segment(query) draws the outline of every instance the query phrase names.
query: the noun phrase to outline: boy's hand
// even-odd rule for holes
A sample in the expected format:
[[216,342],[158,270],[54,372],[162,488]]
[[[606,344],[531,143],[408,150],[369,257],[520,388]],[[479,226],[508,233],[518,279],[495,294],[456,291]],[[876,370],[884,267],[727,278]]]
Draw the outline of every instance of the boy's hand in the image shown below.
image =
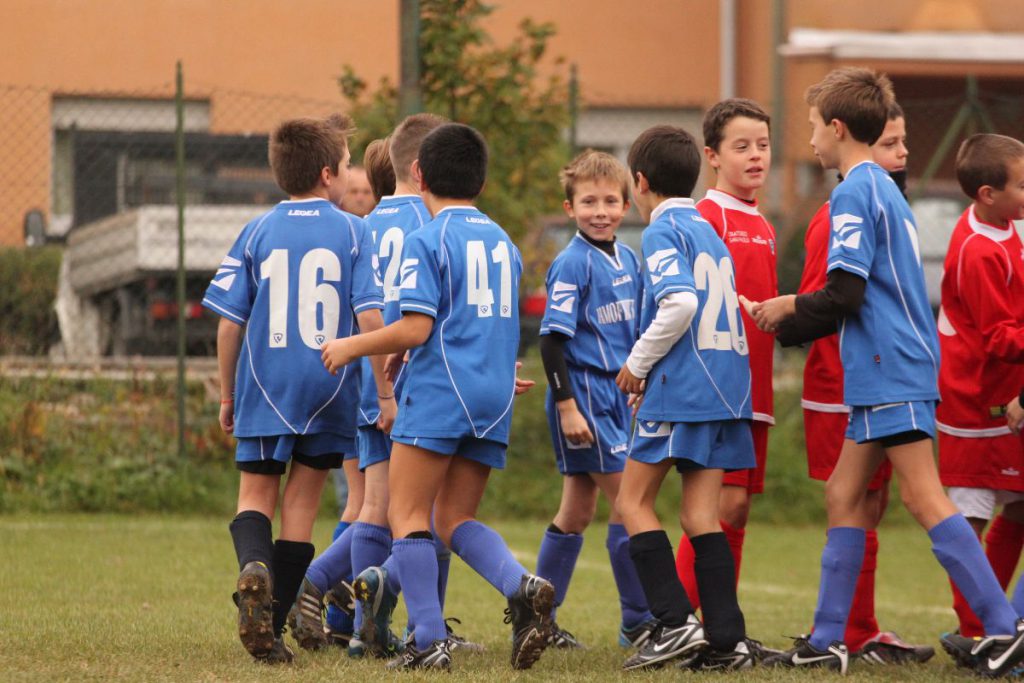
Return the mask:
[[525,393],[531,389],[536,383],[535,381],[527,379],[523,379],[518,376],[518,370],[522,367],[522,363],[517,361],[516,366],[517,374],[515,380],[515,386],[514,395],[518,396]]
[[378,404],[380,409],[380,413],[376,424],[377,428],[385,433],[390,434],[392,428],[397,414],[397,403],[394,397],[387,399],[378,399]]
[[590,445],[594,443],[594,437],[584,417],[578,409],[575,400],[570,398],[557,403],[561,428],[565,437],[570,444],[577,445]]
[[775,331],[779,323],[795,314],[795,295],[785,295],[759,302],[751,302],[743,296],[739,297],[741,304],[762,331],[771,333]]
[[1019,397],[1014,399],[1006,405],[1006,414],[1008,426],[1014,434],[1019,434],[1024,423],[1024,409],[1021,405]]
[[352,355],[348,350],[348,345],[349,338],[338,338],[333,340],[326,342],[321,346],[322,352],[322,359],[325,367],[332,375],[336,375],[341,368],[355,360],[356,356]]
[[616,377],[616,384],[623,393],[630,394],[639,394],[643,393],[644,387],[644,380],[633,375],[625,363]]
[[219,422],[222,429],[226,434],[232,434],[234,426],[234,401],[222,401],[220,407],[219,418]]
[[636,394],[630,394],[627,403],[631,408],[631,414],[633,418],[635,418],[643,402],[644,395],[641,393]]
[[403,365],[406,361],[406,354],[402,353],[389,354],[385,361],[384,368],[384,375],[387,380],[393,383],[396,382]]

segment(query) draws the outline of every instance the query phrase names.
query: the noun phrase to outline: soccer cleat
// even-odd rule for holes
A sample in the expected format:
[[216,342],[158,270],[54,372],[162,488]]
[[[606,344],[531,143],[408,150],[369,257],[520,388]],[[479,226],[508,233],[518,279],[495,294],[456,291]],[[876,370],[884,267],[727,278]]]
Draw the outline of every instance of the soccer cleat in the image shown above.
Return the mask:
[[377,656],[391,656],[396,652],[391,641],[396,640],[389,630],[392,615],[397,603],[397,596],[387,590],[386,583],[387,571],[379,567],[369,567],[358,575],[353,582],[354,595],[361,605],[362,623],[358,635],[364,646]]
[[447,640],[437,640],[422,651],[417,650],[414,642],[408,643],[402,653],[387,663],[384,667],[389,670],[432,669],[450,670],[451,664],[451,657],[449,645]]
[[869,664],[892,665],[897,665],[917,663],[924,663],[933,657],[935,653],[934,647],[908,644],[892,632],[880,632],[864,644],[858,652],[852,653],[854,657]]
[[326,631],[329,645],[341,648],[347,649],[352,638],[352,634],[340,631],[335,631],[328,628]]
[[1015,633],[1010,635],[983,637],[977,647],[976,654],[981,655],[976,662],[973,669],[979,675],[992,678],[1004,676],[1014,670],[1024,659],[1024,619],[1017,619]]
[[626,660],[623,665],[623,670],[631,670],[661,667],[664,662],[677,658],[695,656],[700,649],[708,645],[702,624],[694,614],[690,614],[684,624],[676,626],[659,625],[643,644],[640,649]]
[[553,620],[549,646],[559,649],[587,649],[585,645],[578,640],[572,633],[560,627],[557,623]]
[[275,647],[275,639],[273,630],[272,581],[269,569],[261,562],[248,562],[240,573],[237,581],[238,631],[241,642],[247,651],[254,657],[261,658],[267,657]]
[[375,645],[371,647],[361,640],[358,634],[351,636],[347,643],[347,654],[350,658],[359,659],[367,655],[380,659],[390,659],[403,652],[412,639],[405,641],[400,640],[394,633],[388,630],[386,640],[384,646],[380,647]]
[[513,641],[511,662],[513,669],[522,670],[531,668],[548,646],[552,631],[551,611],[554,604],[554,588],[550,582],[537,576],[527,574],[522,577],[520,586],[514,594],[509,598],[504,621],[511,624]]
[[982,637],[966,637],[956,632],[945,633],[940,636],[940,645],[954,661],[958,668],[973,668],[978,661]]
[[323,621],[324,605],[320,591],[309,579],[304,578],[294,603],[288,613],[287,620],[293,636],[301,648],[308,650],[318,650],[327,646],[329,642]]
[[286,664],[292,662],[294,655],[293,651],[286,645],[282,637],[274,638],[271,650],[263,656],[257,656],[256,660],[266,664],[274,665],[275,664]]
[[342,579],[326,593],[323,599],[325,604],[336,607],[346,614],[350,617],[354,617],[355,601],[353,586]]
[[736,644],[733,650],[725,651],[720,651],[709,647],[698,652],[696,656],[680,662],[678,668],[699,671],[734,671],[753,668],[765,658],[764,649],[760,642],[752,639],[745,639]]
[[624,626],[620,626],[619,637],[619,645],[624,648],[635,647],[641,647],[648,639],[657,628],[659,624],[657,620],[652,618],[633,627],[627,630]]
[[819,651],[810,644],[808,636],[801,636],[794,639],[794,647],[784,652],[766,657],[763,661],[764,666],[809,667],[826,667],[845,675],[847,671],[849,662],[849,652],[845,645],[838,641],[833,641],[825,651]]
[[[460,651],[475,653],[481,653],[485,651],[484,645],[472,642],[454,632],[449,622],[453,622],[461,625],[461,621],[454,617],[445,618],[445,625],[448,641],[448,647],[451,652]],[[404,641],[408,644],[408,636]]]

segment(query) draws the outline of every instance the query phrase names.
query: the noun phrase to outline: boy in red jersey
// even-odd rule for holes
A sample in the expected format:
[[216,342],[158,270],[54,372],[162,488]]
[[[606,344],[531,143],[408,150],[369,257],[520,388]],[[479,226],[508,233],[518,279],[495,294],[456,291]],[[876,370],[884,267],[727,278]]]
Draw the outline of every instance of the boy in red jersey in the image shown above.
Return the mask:
[[[704,155],[718,176],[714,187],[695,206],[725,243],[735,263],[736,292],[752,300],[765,300],[778,295],[774,229],[759,212],[756,194],[765,183],[771,160],[769,133],[770,118],[760,105],[750,99],[732,98],[717,103],[706,114],[703,121]],[[753,417],[751,427],[757,464],[755,468],[725,473],[719,506],[720,525],[725,533],[734,558],[737,581],[739,576],[743,544],[752,495],[763,492],[769,425],[774,424],[772,379],[774,335],[760,331],[741,306],[741,313],[749,347]],[[699,606],[694,569],[694,551],[688,539],[683,535],[677,556],[677,571],[695,608]]]
[[[1024,219],[1024,144],[1007,136],[984,134],[970,137],[959,149],[956,165],[957,178],[964,192],[973,200],[956,225],[945,260],[938,328],[941,352],[939,384],[943,400],[937,411],[941,479],[950,496],[980,537],[998,505],[1004,506],[986,536],[987,556],[1004,590],[1015,570],[1024,538],[1024,445],[1019,435],[1012,433],[1002,408],[1024,384],[1024,247],[1011,221]],[[981,624],[953,584],[954,608],[958,614],[960,634],[973,637],[983,634]]]

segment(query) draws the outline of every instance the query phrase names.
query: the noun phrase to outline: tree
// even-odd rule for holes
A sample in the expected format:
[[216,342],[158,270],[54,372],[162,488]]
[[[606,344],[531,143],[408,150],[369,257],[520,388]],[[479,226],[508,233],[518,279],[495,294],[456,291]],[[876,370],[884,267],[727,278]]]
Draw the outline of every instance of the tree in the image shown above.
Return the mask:
[[[557,75],[543,79],[537,71],[556,28],[551,22],[537,23],[527,18],[519,24],[519,35],[506,47],[495,46],[480,22],[495,9],[480,0],[421,0],[421,92],[425,110],[477,127],[489,144],[490,158],[487,183],[479,206],[505,228],[517,243],[540,216],[557,211],[562,198],[556,176],[570,153],[563,134],[569,122],[567,86]],[[360,159],[368,141],[388,135],[397,123],[397,89],[385,77],[371,94],[366,83],[346,64],[338,83],[359,129],[353,142],[353,158]]]

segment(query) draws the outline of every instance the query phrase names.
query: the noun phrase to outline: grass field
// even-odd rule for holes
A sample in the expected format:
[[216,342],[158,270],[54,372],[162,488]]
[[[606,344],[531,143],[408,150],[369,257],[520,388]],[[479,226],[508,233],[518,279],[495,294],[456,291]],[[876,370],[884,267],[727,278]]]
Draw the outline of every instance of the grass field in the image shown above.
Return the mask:
[[[355,662],[335,651],[312,654],[300,651],[293,666],[272,668],[252,663],[237,640],[231,597],[236,570],[225,519],[102,515],[18,515],[0,517],[0,679],[7,681],[67,680],[196,681],[309,681],[372,680],[386,676],[377,661]],[[559,613],[559,622],[591,647],[585,652],[547,652],[531,672],[516,674],[508,668],[509,630],[502,622],[503,599],[460,561],[453,560],[447,614],[463,619],[461,633],[487,645],[486,655],[456,655],[451,680],[552,680],[667,679],[681,675],[675,670],[625,676],[618,671],[625,654],[615,643],[618,607],[604,546],[604,531],[597,527],[587,538],[567,602]],[[810,622],[816,597],[819,558],[824,536],[820,528],[754,525],[748,531],[740,595],[750,635],[778,648],[787,644],[785,636],[805,632]],[[935,644],[938,634],[955,626],[946,579],[929,551],[926,535],[911,525],[882,528],[877,603],[881,625],[914,641]],[[857,663],[850,672],[862,679],[926,681],[967,680],[940,651],[930,664],[912,668],[880,669]],[[526,567],[533,567],[543,523],[517,521],[496,524]],[[831,676],[819,671],[786,672],[759,670],[733,677],[743,680],[813,680]],[[316,543],[323,548],[334,525],[327,518],[318,523]]]

